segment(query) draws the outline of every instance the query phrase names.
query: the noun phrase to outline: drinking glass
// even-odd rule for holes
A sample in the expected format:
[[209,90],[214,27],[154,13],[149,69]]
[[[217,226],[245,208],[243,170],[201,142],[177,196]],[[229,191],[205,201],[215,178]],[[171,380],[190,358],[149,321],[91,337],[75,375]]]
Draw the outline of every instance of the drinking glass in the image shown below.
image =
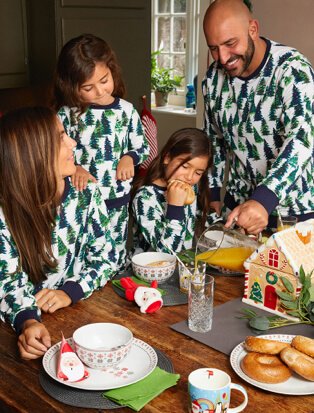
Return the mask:
[[278,216],[277,219],[277,230],[278,232],[289,228],[297,224],[297,217],[293,216]]
[[213,310],[214,288],[214,278],[208,274],[197,274],[190,277],[188,297],[188,325],[189,329],[195,332],[207,332],[211,330],[212,326]]

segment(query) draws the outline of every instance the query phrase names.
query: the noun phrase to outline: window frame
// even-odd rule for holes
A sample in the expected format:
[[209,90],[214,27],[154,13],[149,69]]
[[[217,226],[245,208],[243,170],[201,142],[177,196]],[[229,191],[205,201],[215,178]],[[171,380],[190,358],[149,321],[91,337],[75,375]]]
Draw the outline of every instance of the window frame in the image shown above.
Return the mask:
[[[152,52],[158,50],[158,18],[161,16],[170,16],[171,19],[170,24],[170,42],[172,42],[172,34],[173,16],[187,16],[186,27],[187,35],[185,49],[185,73],[186,75],[182,82],[182,86],[177,89],[177,93],[170,93],[169,98],[169,104],[183,106],[185,106],[186,85],[193,82],[198,70],[199,35],[200,9],[200,0],[186,0],[186,13],[173,13],[173,7],[174,0],[170,0],[171,2],[170,13],[158,13],[158,0],[152,0],[152,16],[151,20],[152,24],[151,39],[151,44]],[[183,52],[176,52],[172,55],[178,55],[183,54]]]

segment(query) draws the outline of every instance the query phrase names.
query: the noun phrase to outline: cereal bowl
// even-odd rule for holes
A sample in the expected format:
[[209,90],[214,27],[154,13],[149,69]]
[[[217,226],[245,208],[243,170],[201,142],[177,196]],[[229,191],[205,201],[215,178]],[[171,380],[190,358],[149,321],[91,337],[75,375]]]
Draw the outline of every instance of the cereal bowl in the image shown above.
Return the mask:
[[100,369],[112,366],[120,363],[128,354],[131,348],[133,337],[132,332],[127,328],[121,325],[112,323],[95,323],[85,325],[77,329],[73,334],[73,339],[76,353],[83,363],[89,367],[96,369]]
[[145,281],[150,282],[155,280],[159,283],[163,283],[171,277],[175,269],[176,263],[176,259],[173,255],[161,252],[145,252],[133,256],[132,261],[132,266],[134,274],[139,278]]

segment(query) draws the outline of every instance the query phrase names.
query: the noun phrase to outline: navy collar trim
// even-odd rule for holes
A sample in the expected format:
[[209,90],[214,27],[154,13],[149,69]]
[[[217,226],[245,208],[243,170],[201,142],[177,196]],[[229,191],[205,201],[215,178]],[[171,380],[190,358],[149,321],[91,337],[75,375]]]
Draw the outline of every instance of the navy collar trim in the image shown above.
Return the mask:
[[111,104],[107,105],[99,105],[93,104],[89,106],[91,107],[89,108],[102,110],[107,109],[113,109],[117,107],[119,105],[120,99],[119,97],[115,97],[113,102]]
[[161,186],[153,183],[152,186],[159,190],[165,191],[167,188],[168,187]]
[[268,58],[270,51],[271,46],[271,42],[267,39],[263,37],[261,37],[266,43],[266,50],[263,59],[261,63],[258,67],[252,74],[247,77],[237,77],[241,80],[246,81],[250,80],[258,75],[263,68]]

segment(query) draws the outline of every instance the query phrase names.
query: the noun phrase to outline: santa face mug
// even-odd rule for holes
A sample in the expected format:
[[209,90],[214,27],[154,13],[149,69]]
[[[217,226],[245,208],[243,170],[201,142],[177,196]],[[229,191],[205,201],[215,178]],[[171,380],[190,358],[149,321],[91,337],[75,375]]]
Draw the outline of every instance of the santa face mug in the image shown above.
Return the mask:
[[[189,413],[235,413],[243,411],[247,405],[248,401],[247,391],[242,386],[232,383],[230,376],[223,371],[213,368],[202,368],[191,372],[188,378],[189,397],[190,395],[189,408]],[[241,392],[244,396],[245,400],[238,406],[234,408],[229,408],[231,389],[235,389]]]

